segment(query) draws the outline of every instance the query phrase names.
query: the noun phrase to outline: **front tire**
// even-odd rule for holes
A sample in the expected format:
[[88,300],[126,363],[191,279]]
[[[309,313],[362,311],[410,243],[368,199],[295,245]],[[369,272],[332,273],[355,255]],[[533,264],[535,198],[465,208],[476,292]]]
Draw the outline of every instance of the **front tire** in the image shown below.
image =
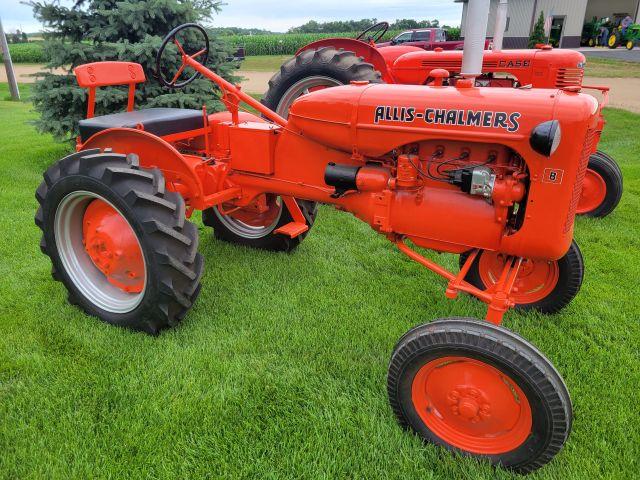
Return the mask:
[[601,218],[610,214],[617,206],[620,202],[623,190],[623,180],[622,173],[618,165],[613,158],[601,151],[598,151],[590,156],[588,166],[583,183],[583,187],[577,208],[576,213],[591,217]]
[[[557,313],[568,305],[578,293],[582,285],[584,274],[584,264],[582,255],[576,242],[572,241],[570,248],[563,257],[555,261],[529,260],[525,259],[517,275],[515,284],[510,296],[516,303],[515,308],[522,310],[535,310],[545,314]],[[506,257],[500,253],[483,250],[478,254],[465,278],[467,282],[482,290],[486,290],[497,282],[503,269]],[[464,253],[459,258],[460,269],[464,265],[470,253]]]
[[165,190],[164,178],[158,169],[141,169],[135,155],[127,156],[97,149],[75,153],[65,157],[47,170],[35,195],[40,205],[34,221],[42,231],[41,250],[51,258],[53,278],[63,283],[68,291],[69,302],[108,323],[154,334],[181,321],[198,296],[203,268],[203,257],[197,253],[198,241],[197,227],[184,219],[185,203],[179,194]]
[[262,100],[263,104],[283,117],[287,118],[292,104],[299,96],[321,89],[343,85],[347,85],[352,81],[368,81],[372,83],[382,83],[381,74],[374,69],[373,65],[356,56],[354,52],[340,50],[330,47],[322,47],[315,50],[306,50],[284,63],[276,74],[269,80],[269,88]]
[[389,366],[387,386],[390,404],[401,426],[412,430],[424,440],[461,454],[483,459],[520,473],[528,473],[545,465],[559,452],[569,436],[572,420],[571,400],[564,382],[549,360],[532,345],[506,328],[471,319],[451,318],[416,327],[403,336],[394,349]]

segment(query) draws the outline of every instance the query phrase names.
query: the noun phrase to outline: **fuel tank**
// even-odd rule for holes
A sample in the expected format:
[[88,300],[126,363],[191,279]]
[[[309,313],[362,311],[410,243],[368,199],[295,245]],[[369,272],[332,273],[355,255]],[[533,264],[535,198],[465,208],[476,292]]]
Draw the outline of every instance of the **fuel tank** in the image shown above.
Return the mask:
[[[557,50],[546,46],[538,49],[507,50],[497,51],[488,50],[484,52],[482,74],[495,73],[507,73],[512,76],[522,85],[530,84],[535,88],[557,88],[575,85],[581,85],[586,61],[582,53],[572,50]],[[409,52],[395,58],[392,65],[388,66],[396,84],[426,84],[431,70],[438,68],[446,69],[452,75],[457,75],[461,72],[462,56],[462,51],[423,51]]]

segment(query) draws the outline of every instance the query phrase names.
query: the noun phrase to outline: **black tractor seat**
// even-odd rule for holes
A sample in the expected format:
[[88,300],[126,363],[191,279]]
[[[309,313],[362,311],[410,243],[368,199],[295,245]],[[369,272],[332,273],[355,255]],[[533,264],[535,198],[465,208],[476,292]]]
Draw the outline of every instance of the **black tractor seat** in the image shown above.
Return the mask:
[[85,142],[93,135],[101,131],[112,128],[135,128],[141,125],[145,131],[158,136],[164,136],[204,128],[203,115],[201,110],[170,108],[151,108],[142,110],[112,114],[85,119],[79,122],[80,141]]

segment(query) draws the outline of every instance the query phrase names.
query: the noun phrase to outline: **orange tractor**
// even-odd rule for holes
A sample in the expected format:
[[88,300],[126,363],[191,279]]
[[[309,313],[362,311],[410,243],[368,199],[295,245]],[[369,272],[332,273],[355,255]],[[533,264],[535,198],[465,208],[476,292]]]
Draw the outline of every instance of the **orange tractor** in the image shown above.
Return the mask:
[[[579,291],[583,277],[583,259],[573,238],[574,220],[590,155],[600,127],[602,103],[573,89],[477,88],[473,78],[465,78],[448,87],[437,77],[431,86],[373,84],[365,81],[310,93],[293,101],[286,120],[204,66],[209,47],[205,30],[192,23],[171,30],[157,54],[159,80],[171,88],[183,87],[201,74],[221,88],[227,112],[156,108],[133,110],[134,85],[146,79],[140,64],[109,61],[83,65],[74,70],[80,85],[89,89],[88,119],[81,120],[77,151],[49,167],[35,195],[40,205],[35,219],[42,232],[41,250],[52,259],[54,279],[63,283],[73,304],[106,322],[155,334],[182,321],[199,294],[204,259],[198,252],[198,228],[188,219],[196,208],[219,239],[268,250],[291,251],[307,236],[314,223],[317,203],[331,204],[367,223],[404,254],[446,280],[446,296],[452,299],[464,292],[487,304],[486,321],[464,318],[443,319],[413,328],[397,342],[388,371],[388,398],[398,421],[429,442],[521,472],[530,472],[549,462],[561,449],[571,430],[572,410],[569,394],[559,372],[534,346],[499,324],[510,308],[553,313],[565,307]],[[131,95],[127,112],[94,117],[95,91],[100,86],[128,84]],[[423,254],[419,248],[460,255],[460,271],[450,271]],[[183,65],[170,73],[164,62],[169,44],[178,51]],[[202,49],[182,46],[185,32],[202,37]],[[262,116],[240,111],[241,103],[255,108]]]
[[[388,26],[387,22],[382,22],[368,29],[367,36],[356,39],[332,38],[316,41],[300,49],[270,80],[268,90],[263,99],[263,103],[285,118],[294,100],[306,93],[359,80],[392,84],[429,85],[445,70],[448,74],[445,79],[446,84],[453,85],[461,77],[463,52],[459,50],[445,50],[426,51],[421,48],[405,45],[377,47],[374,41],[384,35]],[[476,77],[476,86],[526,88],[593,88],[603,91],[608,87],[590,87],[582,85],[585,58],[582,53],[571,50],[555,50],[549,45],[540,45],[538,49],[501,51],[487,50],[483,54],[482,74]],[[579,203],[576,213],[594,217],[604,217],[613,211],[619,202],[622,194],[622,174],[615,160],[597,148],[605,120],[601,117],[594,141]]]

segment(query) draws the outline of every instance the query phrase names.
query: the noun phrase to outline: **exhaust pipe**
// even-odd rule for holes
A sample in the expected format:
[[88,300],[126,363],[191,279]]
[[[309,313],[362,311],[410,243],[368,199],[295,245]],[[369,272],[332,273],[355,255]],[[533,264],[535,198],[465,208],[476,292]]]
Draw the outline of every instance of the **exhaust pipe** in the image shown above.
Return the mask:
[[484,49],[486,38],[490,0],[469,0],[466,18],[465,29],[465,34],[461,75],[466,78],[474,78],[478,76],[482,73],[482,69]]
[[493,50],[497,52],[502,51],[503,39],[506,25],[508,2],[507,0],[501,0],[497,6],[495,25],[494,33],[493,38]]

